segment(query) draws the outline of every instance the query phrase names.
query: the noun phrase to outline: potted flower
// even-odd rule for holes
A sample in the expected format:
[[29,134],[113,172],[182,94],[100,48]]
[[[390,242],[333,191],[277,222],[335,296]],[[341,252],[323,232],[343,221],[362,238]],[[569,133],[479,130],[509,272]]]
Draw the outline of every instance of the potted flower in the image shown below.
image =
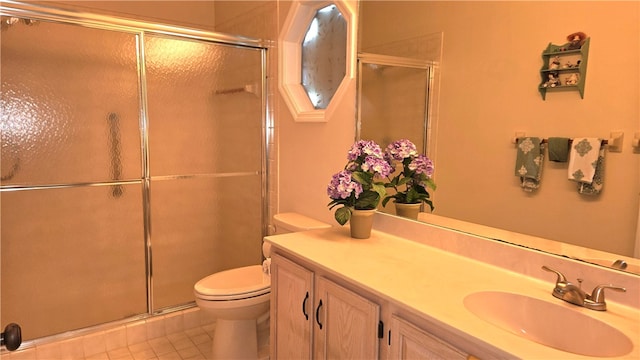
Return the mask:
[[332,201],[328,204],[330,209],[340,206],[335,212],[335,219],[341,226],[351,220],[352,237],[369,238],[368,233],[354,236],[355,218],[364,215],[359,211],[366,211],[369,215],[369,233],[373,212],[386,194],[384,181],[375,181],[376,178],[388,178],[392,170],[391,165],[386,161],[379,145],[372,141],[360,140],[353,144],[347,155],[348,162],[343,170],[333,175],[326,192]]
[[[402,139],[389,144],[385,151],[385,158],[393,167],[392,174],[396,171],[396,164],[400,163],[402,167],[397,175],[392,178],[387,177],[390,181],[384,185],[388,188],[393,188],[396,193],[386,196],[381,203],[384,207],[391,199],[394,199],[397,214],[417,218],[420,206],[423,203],[427,204],[432,211],[434,207],[427,189],[436,190],[436,185],[432,178],[434,170],[433,162],[427,156],[418,153],[415,145],[410,141],[406,139]],[[411,207],[408,215],[402,214],[407,207]],[[402,206],[405,204],[413,204],[413,206]]]

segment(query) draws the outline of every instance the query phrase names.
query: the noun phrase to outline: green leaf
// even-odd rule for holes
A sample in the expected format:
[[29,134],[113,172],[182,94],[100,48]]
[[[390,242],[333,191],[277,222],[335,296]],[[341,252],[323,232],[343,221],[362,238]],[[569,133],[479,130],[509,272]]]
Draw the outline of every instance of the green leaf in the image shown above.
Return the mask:
[[336,210],[334,215],[336,220],[341,226],[347,223],[349,220],[351,216],[351,212],[349,208],[347,207],[343,207]]
[[380,197],[378,193],[374,191],[367,190],[362,192],[358,198],[355,203],[355,208],[360,210],[367,209],[374,209],[379,202]]
[[398,181],[397,185],[401,185],[405,184],[413,179],[406,177],[405,177],[403,178],[402,179]]
[[382,200],[382,204],[384,208],[388,202],[392,199],[398,200],[398,194],[394,194],[386,197]]
[[352,174],[352,178],[359,183],[363,185],[370,185],[373,179],[373,174],[365,172],[353,172]]
[[424,200],[425,203],[430,206],[431,211],[433,211],[435,209],[431,200]]
[[429,178],[425,181],[427,185],[427,186],[433,190],[436,190],[436,185],[434,181],[430,178]]
[[378,196],[378,199],[381,199],[385,197],[386,195],[386,189],[383,183],[375,183],[372,188],[373,191],[377,192]]

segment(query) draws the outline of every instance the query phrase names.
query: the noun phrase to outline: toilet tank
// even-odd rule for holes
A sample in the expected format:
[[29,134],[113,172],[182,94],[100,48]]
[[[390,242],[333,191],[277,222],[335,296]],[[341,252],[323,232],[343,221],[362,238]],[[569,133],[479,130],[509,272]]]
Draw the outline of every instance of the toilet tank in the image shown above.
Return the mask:
[[316,229],[329,228],[331,227],[331,225],[297,213],[290,212],[288,213],[282,213],[274,215],[273,221],[274,229],[274,234],[280,234],[303,231]]
[[[274,215],[273,220],[274,231],[273,235],[297,232],[316,229],[329,228],[332,226],[322,222],[297,213],[289,212],[291,213],[282,213]],[[269,258],[271,255],[271,246],[268,242],[263,242],[262,250],[265,258]]]

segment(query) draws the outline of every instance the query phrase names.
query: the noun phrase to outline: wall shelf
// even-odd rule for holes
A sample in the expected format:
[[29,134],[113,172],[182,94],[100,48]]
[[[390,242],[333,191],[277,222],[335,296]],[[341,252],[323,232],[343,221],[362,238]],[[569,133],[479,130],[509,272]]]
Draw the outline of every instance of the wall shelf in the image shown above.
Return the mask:
[[[543,100],[546,100],[546,92],[563,91],[578,91],[581,98],[584,98],[584,90],[586,79],[589,46],[590,38],[586,38],[580,49],[567,50],[570,44],[556,45],[549,43],[542,53],[543,64],[540,70],[541,82],[538,88]],[[551,66],[555,57],[558,57],[559,64],[555,67]]]

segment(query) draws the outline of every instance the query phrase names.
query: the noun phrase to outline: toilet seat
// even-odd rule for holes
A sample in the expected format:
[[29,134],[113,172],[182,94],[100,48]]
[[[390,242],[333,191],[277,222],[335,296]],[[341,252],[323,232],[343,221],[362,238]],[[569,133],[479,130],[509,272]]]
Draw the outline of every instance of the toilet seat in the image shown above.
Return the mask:
[[249,266],[222,271],[208,276],[197,282],[194,287],[195,295],[200,299],[212,301],[223,301],[243,299],[255,297],[270,293],[270,276],[264,273],[261,265],[252,265]]

